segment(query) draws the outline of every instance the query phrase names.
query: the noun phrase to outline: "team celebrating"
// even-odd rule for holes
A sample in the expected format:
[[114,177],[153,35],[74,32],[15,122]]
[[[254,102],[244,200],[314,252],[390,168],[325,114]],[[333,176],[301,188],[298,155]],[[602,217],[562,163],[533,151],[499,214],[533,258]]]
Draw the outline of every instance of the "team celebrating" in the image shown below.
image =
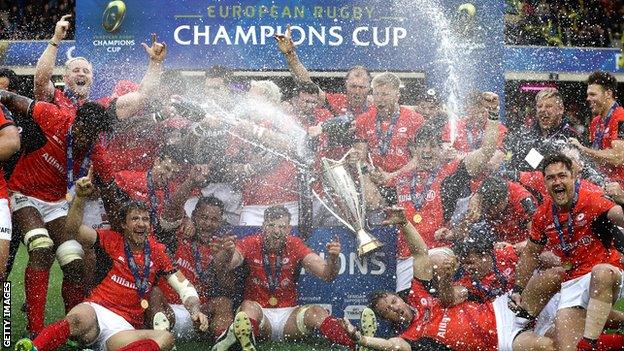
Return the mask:
[[[501,122],[498,94],[474,90],[464,98],[464,116],[452,124],[436,93],[429,92],[413,106],[400,105],[402,80],[389,71],[372,76],[365,67],[355,66],[346,73],[343,93],[326,92],[314,83],[298,55],[289,30],[274,38],[296,84],[291,99],[283,100],[280,88],[271,80],[253,80],[242,90],[234,83],[231,71],[218,65],[207,70],[200,103],[190,98],[181,75],[163,68],[168,48],[152,33],[151,44],[142,44],[149,62],[141,83],[119,80],[109,96],[95,101],[89,97],[95,71],[86,57],[67,60],[60,90],[51,81],[59,43],[69,31],[69,16],[62,16],[37,64],[34,80],[34,99],[16,94],[9,85],[0,89],[0,159],[4,165],[0,184],[0,273],[6,281],[21,243],[29,255],[24,280],[28,338],[17,341],[15,350],[50,351],[70,343],[82,348],[102,350],[172,350],[178,341],[204,342],[215,351],[239,349],[253,351],[262,340],[297,341],[313,336],[356,350],[624,350],[624,334],[606,332],[624,326],[624,314],[613,306],[624,294],[624,109],[616,100],[617,78],[599,70],[587,79],[587,101],[593,116],[586,141],[568,120],[563,99],[557,89],[546,88],[535,94],[536,121],[522,133],[510,134]],[[305,242],[312,228],[341,224],[320,202],[325,192],[321,184],[323,158],[342,160],[358,175],[368,216],[397,229],[396,290],[370,292],[369,306],[363,309],[358,327],[315,304],[298,305],[297,279],[302,271],[330,284],[340,273],[341,241],[336,237],[326,243],[325,253],[315,253]],[[61,291],[66,317],[49,325],[44,325],[50,270],[56,259],[64,273]],[[394,338],[376,335],[380,318],[392,325]],[[242,238],[234,235],[234,226],[259,228]]]

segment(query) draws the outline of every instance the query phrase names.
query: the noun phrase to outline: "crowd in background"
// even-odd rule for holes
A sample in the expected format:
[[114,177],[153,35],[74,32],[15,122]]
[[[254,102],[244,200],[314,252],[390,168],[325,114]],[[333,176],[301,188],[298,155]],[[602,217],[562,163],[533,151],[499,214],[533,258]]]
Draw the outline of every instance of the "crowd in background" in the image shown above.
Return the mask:
[[624,30],[624,5],[623,1],[601,0],[558,0],[554,1],[544,0],[506,0],[505,35],[506,44],[511,45],[592,47],[622,47],[622,34]]
[[[0,40],[45,40],[49,35],[48,31],[60,18],[64,14],[75,14],[75,0],[0,0]],[[74,30],[71,29],[67,37],[68,40],[73,40],[75,36]]]

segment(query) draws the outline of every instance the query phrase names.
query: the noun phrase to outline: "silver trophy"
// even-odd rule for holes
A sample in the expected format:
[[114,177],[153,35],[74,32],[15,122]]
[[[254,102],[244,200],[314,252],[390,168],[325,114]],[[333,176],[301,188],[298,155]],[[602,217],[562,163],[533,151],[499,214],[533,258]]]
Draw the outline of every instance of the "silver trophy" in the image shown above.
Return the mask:
[[358,244],[358,256],[362,256],[383,246],[381,242],[365,230],[365,215],[366,209],[362,187],[362,176],[361,169],[358,162],[355,173],[356,179],[355,181],[346,160],[348,154],[338,161],[322,157],[321,161],[323,170],[322,184],[325,195],[325,200],[315,192],[313,193],[321,203],[326,207],[328,211],[349,229],[355,233]]

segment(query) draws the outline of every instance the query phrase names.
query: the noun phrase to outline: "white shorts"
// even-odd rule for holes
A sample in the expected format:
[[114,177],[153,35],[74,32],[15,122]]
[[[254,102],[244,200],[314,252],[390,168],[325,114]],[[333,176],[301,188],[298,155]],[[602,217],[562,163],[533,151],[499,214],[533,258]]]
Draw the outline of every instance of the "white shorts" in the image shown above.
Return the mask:
[[198,334],[191,318],[190,314],[187,309],[183,305],[179,304],[169,304],[174,314],[175,318],[174,328],[173,326],[172,332],[177,340],[181,340],[185,341],[196,340],[200,339],[200,335]]
[[[565,282],[561,284],[561,299],[558,306],[558,310],[560,309],[572,307],[579,307],[586,308],[589,301],[589,290],[591,278],[591,272],[589,272],[584,275]],[[624,297],[624,274],[617,267],[613,267],[621,272],[621,279],[619,295],[617,299]]]
[[11,211],[9,207],[9,201],[4,198],[0,198],[0,240],[6,240],[11,241],[12,235]]
[[96,303],[90,302],[83,302],[92,307],[95,311],[100,331],[95,341],[87,346],[91,346],[95,347],[95,350],[106,351],[108,350],[106,344],[111,337],[120,332],[130,330],[136,330],[133,326],[121,316],[110,310]]
[[413,256],[408,258],[398,258],[396,266],[396,293],[411,288],[411,285],[414,278],[413,275]]
[[34,207],[40,214],[45,224],[61,217],[67,216],[69,208],[69,204],[65,199],[55,202],[46,202],[33,197],[24,195],[18,192],[12,192],[10,199],[11,212],[15,212],[23,208],[30,207]]
[[97,230],[98,229],[110,229],[110,224],[108,220],[106,212],[101,197],[96,200],[90,200],[86,202],[84,210],[83,220],[83,224]]
[[267,320],[271,328],[271,339],[275,341],[279,341],[283,340],[284,336],[284,329],[287,321],[290,316],[295,310],[299,306],[295,307],[275,308],[262,308],[263,313],[265,318],[263,318],[263,322]]
[[558,293],[553,296],[539,314],[536,319],[534,330],[535,334],[540,336],[544,336],[550,329],[554,327],[554,323],[559,302],[561,295],[562,294]]
[[[234,189],[232,185],[228,183],[212,183],[201,190],[202,196],[214,196],[223,202],[224,206],[224,212],[223,216],[227,223],[231,225],[239,225],[242,207],[242,196],[240,191]],[[184,207],[186,214],[190,218],[199,198],[197,197],[191,197],[185,202]]]
[[[262,226],[264,219],[264,214],[265,210],[274,205],[250,205],[243,207],[241,212],[239,225],[244,226]],[[299,213],[298,202],[290,202],[282,204],[289,211],[291,216],[290,221],[291,226],[298,226],[298,215]],[[279,205],[281,204],[274,204]]]
[[508,305],[509,299],[509,294],[505,294],[498,297],[492,301],[495,316],[498,341],[498,345],[497,350],[502,351],[512,351],[513,341],[518,334],[524,330],[529,321],[528,319],[517,317],[513,311],[509,309]]

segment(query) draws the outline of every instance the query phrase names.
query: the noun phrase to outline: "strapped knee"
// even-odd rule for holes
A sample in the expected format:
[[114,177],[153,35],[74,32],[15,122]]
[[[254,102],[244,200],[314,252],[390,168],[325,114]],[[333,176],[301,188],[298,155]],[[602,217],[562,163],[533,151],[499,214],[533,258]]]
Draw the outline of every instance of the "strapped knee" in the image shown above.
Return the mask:
[[60,266],[64,266],[76,260],[82,259],[84,256],[84,251],[80,243],[75,240],[69,240],[58,246],[56,253],[56,257],[58,261]]
[[305,324],[305,314],[310,307],[311,306],[303,306],[298,312],[296,318],[296,324],[298,329],[302,334],[307,335],[309,332]]
[[47,229],[43,228],[35,228],[25,233],[24,238],[24,243],[26,246],[29,253],[35,250],[46,249],[53,247],[54,244],[48,233]]

